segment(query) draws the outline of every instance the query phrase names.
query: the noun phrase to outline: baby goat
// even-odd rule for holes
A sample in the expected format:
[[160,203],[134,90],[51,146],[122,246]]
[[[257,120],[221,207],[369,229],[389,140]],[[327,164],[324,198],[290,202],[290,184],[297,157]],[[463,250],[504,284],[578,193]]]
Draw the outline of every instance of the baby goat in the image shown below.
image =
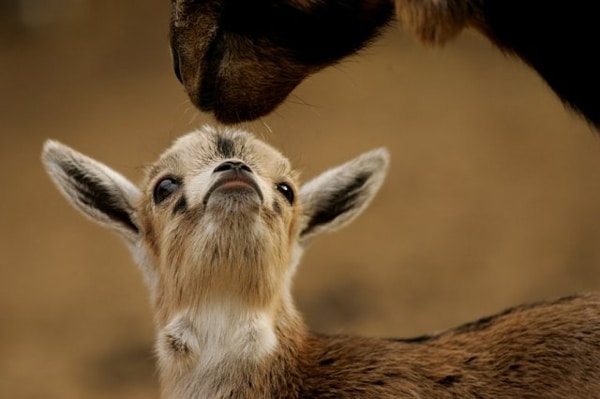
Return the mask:
[[441,333],[410,339],[389,339],[310,333],[296,309],[291,296],[291,282],[304,249],[313,237],[346,225],[366,208],[384,181],[389,157],[385,149],[371,151],[326,172],[301,186],[287,159],[272,147],[242,131],[206,128],[181,137],[150,167],[145,183],[139,188],[112,169],[53,140],[45,143],[42,159],[52,179],[69,201],[91,219],[116,231],[128,243],[149,287],[158,335],[156,345],[163,396],[167,398],[379,398],[597,398],[600,393],[600,298],[596,295],[573,296],[550,302],[517,307]]
[[546,0],[542,1],[502,0],[209,0],[202,1],[173,0],[170,33],[175,71],[193,103],[203,111],[212,111],[218,120],[229,123],[258,118],[272,111],[305,77],[354,53],[370,43],[396,15],[404,27],[426,43],[442,45],[465,28],[474,28],[505,52],[518,56],[537,71],[564,102],[596,126],[600,128],[600,107],[597,102],[600,91],[600,58],[597,54],[599,36],[597,2],[587,0]]

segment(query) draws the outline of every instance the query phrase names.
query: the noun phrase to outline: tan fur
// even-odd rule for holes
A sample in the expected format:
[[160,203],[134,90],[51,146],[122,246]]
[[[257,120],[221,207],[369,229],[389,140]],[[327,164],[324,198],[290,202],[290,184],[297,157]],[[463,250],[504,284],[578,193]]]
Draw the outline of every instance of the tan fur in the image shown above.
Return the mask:
[[478,15],[477,6],[478,0],[395,0],[396,10],[396,16],[402,27],[414,35],[426,44],[443,44],[453,38],[465,28],[469,26],[476,26]]
[[[89,217],[116,230],[126,238],[149,284],[156,321],[158,365],[164,398],[474,398],[596,398],[600,392],[600,297],[595,294],[575,296],[550,302],[521,306],[438,334],[405,340],[310,333],[294,306],[291,294],[291,281],[306,243],[320,232],[336,229],[350,222],[368,205],[383,181],[388,161],[386,151],[376,150],[326,172],[301,187],[287,159],[276,150],[243,131],[206,129],[182,137],[153,164],[139,192],[115,171],[53,141],[46,145],[43,158],[51,177],[69,200]],[[243,161],[260,192],[240,184],[213,190],[219,180],[221,166],[230,161]],[[155,186],[166,177],[179,179],[181,186],[164,200],[154,201]],[[297,193],[291,204],[274,186],[283,181]]]
[[[159,265],[160,284],[157,299],[160,323],[166,322],[166,315],[171,315],[182,309],[195,306],[222,294],[226,289],[228,298],[252,302],[251,306],[263,307],[272,302],[272,297],[281,283],[282,276],[271,269],[267,269],[268,265],[289,262],[289,248],[292,240],[287,229],[298,208],[285,209],[279,221],[270,205],[263,207],[258,225],[248,227],[240,220],[227,220],[232,226],[211,231],[207,226],[212,222],[202,217],[203,209],[192,203],[186,214],[173,216],[171,207],[153,207],[151,191],[158,179],[163,178],[165,174],[192,178],[201,171],[215,166],[220,160],[210,135],[195,134],[181,138],[152,166],[149,177],[143,185],[147,190],[139,205],[142,210],[141,220],[155,263]],[[240,134],[231,137],[245,145],[246,162],[252,165],[261,165],[265,180],[272,182],[282,179],[291,181],[295,175],[287,161],[278,152],[256,140],[248,140],[247,136]],[[230,219],[227,208],[215,209],[215,218]],[[198,220],[203,222],[203,230],[197,227]],[[221,235],[225,232],[232,232],[237,236]],[[194,296],[188,296],[188,292],[194,292]]]

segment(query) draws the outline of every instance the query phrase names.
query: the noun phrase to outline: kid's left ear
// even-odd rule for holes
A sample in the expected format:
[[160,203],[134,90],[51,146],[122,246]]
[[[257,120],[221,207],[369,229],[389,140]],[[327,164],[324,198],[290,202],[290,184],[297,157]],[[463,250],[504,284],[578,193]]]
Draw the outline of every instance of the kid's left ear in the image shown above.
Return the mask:
[[388,152],[384,147],[363,154],[349,162],[328,170],[301,187],[300,196],[303,207],[300,223],[300,239],[303,244],[308,240],[322,232],[338,230],[354,220],[370,203],[382,185],[387,172],[390,157]]
[[42,160],[50,177],[59,190],[72,205],[93,221],[116,231],[129,242],[136,242],[140,236],[139,228],[136,222],[135,204],[141,195],[140,190],[124,176],[107,166],[56,141],[49,140],[45,143],[42,155]]

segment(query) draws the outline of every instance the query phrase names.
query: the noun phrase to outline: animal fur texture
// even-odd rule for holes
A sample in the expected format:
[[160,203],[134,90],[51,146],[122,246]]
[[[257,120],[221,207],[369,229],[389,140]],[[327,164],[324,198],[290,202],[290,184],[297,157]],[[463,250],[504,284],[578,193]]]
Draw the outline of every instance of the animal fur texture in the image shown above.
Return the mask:
[[519,58],[535,69],[567,106],[584,117],[596,127],[600,127],[600,110],[597,99],[600,89],[600,57],[595,56],[598,40],[596,2],[583,0],[564,1],[560,0],[531,1],[509,0],[211,0],[204,1],[173,0],[170,33],[175,72],[185,88],[191,100],[199,109],[213,113],[218,120],[229,123],[255,119],[267,114],[277,107],[300,82],[308,76],[357,52],[374,41],[396,15],[402,27],[426,44],[442,45],[467,28],[474,29],[486,37],[502,51]]
[[276,149],[241,130],[204,128],[179,138],[148,169],[146,179],[139,187],[111,168],[56,141],[45,143],[42,158],[50,177],[69,202],[90,219],[115,231],[128,244],[149,288],[156,329],[156,348],[163,397],[176,399],[225,398],[305,398],[428,398],[484,399],[523,398],[597,398],[600,393],[600,296],[592,293],[521,306],[440,333],[409,339],[400,339],[318,334],[304,324],[291,295],[292,280],[304,249],[315,236],[346,226],[368,206],[382,185],[390,158],[385,149],[372,150],[325,172],[303,185],[287,159]]

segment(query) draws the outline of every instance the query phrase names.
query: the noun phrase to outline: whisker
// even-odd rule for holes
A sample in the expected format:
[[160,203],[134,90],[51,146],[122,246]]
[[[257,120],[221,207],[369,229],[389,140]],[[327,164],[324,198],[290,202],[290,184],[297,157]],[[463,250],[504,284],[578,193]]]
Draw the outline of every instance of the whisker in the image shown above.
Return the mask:
[[260,118],[260,121],[265,128],[267,129],[270,134],[273,134],[273,130],[272,129],[264,119],[265,118]]

